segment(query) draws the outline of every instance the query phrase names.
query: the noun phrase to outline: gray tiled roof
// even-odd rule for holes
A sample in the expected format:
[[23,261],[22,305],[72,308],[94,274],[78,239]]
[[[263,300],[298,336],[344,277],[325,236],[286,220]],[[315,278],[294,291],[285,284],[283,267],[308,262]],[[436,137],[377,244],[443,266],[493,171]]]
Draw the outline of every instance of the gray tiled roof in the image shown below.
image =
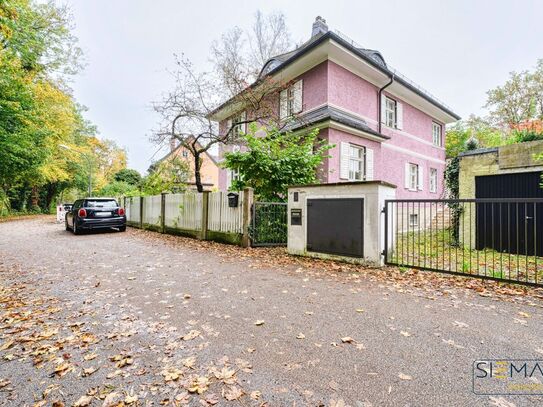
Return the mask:
[[302,115],[291,123],[287,124],[284,129],[288,131],[291,131],[330,120],[343,124],[350,127],[373,135],[381,138],[384,140],[391,138],[382,134],[381,134],[370,127],[368,125],[364,120],[357,116],[345,112],[333,107],[326,105]]

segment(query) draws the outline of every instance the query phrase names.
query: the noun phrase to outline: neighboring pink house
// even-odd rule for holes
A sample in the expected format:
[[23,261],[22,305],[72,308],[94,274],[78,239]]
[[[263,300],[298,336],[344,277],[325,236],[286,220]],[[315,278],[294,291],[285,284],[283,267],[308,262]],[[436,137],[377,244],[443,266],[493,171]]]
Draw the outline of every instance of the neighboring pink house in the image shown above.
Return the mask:
[[[301,120],[288,125],[293,130],[303,127],[320,129],[319,137],[335,145],[319,176],[324,183],[371,180],[384,180],[397,186],[397,198],[441,198],[443,190],[443,179],[445,164],[445,125],[457,121],[460,117],[431,95],[389,67],[379,52],[360,47],[340,34],[329,30],[324,19],[317,17],[313,27],[311,39],[293,51],[273,58],[265,64],[261,74],[292,85],[276,97],[281,118],[296,114]],[[232,115],[228,102],[214,112],[213,118],[218,121],[221,129],[225,129],[230,120],[246,116],[244,111]],[[237,176],[230,171],[222,169],[219,175],[219,187],[223,190],[228,189],[231,178]],[[237,147],[223,146],[219,154]]]

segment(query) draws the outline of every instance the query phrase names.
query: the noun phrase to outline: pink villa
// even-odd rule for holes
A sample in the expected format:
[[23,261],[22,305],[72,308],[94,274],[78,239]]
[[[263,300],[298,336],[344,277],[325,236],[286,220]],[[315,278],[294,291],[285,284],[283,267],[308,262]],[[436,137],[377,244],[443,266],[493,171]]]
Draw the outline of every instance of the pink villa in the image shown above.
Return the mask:
[[[261,75],[269,75],[275,79],[293,85],[277,94],[277,104],[281,119],[295,115],[301,119],[288,126],[293,130],[302,127],[320,129],[319,137],[336,146],[330,150],[331,158],[327,159],[320,177],[323,183],[381,180],[397,185],[396,197],[400,199],[437,199],[442,197],[445,162],[445,125],[461,118],[443,103],[390,67],[379,51],[363,48],[336,32],[329,30],[324,19],[318,16],[313,25],[311,38],[297,49],[270,59],[263,68]],[[244,110],[233,113],[227,102],[214,112],[213,118],[218,121],[221,129],[225,129],[231,122],[246,117]],[[232,178],[236,176],[232,171],[221,169],[219,176],[219,189],[228,190]],[[231,149],[240,147],[226,145],[221,148],[220,155]]]

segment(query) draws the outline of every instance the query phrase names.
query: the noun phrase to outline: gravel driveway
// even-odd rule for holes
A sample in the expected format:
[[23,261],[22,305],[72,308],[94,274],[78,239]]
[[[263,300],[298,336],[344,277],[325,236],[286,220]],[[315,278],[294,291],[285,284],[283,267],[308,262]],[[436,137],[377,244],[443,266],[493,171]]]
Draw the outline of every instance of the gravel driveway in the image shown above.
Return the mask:
[[370,270],[348,265],[288,257],[280,250],[244,249],[130,229],[125,233],[105,233],[74,236],[48,216],[34,219],[0,223],[0,269],[2,318],[0,329],[0,404],[11,406],[159,405],[378,406],[453,406],[486,405],[505,406],[543,405],[543,398],[535,396],[479,396],[472,392],[472,363],[481,358],[543,359],[542,290],[500,287],[496,284],[426,273],[404,273],[392,270]]

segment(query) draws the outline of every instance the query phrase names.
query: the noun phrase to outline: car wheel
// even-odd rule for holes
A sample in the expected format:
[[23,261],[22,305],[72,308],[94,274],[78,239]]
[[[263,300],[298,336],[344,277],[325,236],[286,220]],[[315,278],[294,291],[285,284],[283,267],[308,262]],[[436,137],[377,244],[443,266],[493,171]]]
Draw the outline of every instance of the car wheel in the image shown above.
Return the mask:
[[119,232],[125,232],[126,230],[126,226],[122,226],[118,228],[119,230]]
[[70,229],[68,225],[68,221],[66,220],[65,220],[65,230],[67,231],[71,230]]
[[75,221],[74,219],[74,221],[72,230],[74,234],[75,235],[79,235],[81,233],[77,227],[77,225]]

